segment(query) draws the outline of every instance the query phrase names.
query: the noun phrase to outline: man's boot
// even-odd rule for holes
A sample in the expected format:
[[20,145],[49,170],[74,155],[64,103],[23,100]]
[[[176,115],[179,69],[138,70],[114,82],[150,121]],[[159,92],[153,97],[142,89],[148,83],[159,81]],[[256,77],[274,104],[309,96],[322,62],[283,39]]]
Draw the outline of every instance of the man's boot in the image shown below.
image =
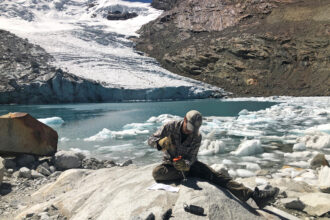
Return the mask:
[[279,192],[279,188],[275,187],[270,190],[264,191],[265,190],[260,190],[256,187],[252,195],[252,197],[253,199],[260,209],[264,208],[266,206],[275,199]]

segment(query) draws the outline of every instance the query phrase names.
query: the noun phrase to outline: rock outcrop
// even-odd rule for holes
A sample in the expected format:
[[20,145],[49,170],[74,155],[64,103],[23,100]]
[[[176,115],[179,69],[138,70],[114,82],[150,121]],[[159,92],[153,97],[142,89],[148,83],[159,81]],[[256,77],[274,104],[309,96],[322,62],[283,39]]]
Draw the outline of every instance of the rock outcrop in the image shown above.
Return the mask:
[[124,12],[117,11],[113,12],[109,12],[106,18],[109,20],[125,20],[133,18],[138,16],[138,14],[134,12],[130,13],[131,12]]
[[166,10],[164,11],[171,10],[174,6],[175,8],[175,5],[181,0],[153,0],[151,4],[151,6],[157,9],[162,10]]
[[39,155],[53,155],[57,151],[58,135],[56,131],[34,118],[30,115],[26,113],[8,113],[10,114],[0,116],[0,153],[5,154],[16,154],[25,153]]
[[330,37],[329,17],[330,5],[329,1],[268,0],[264,1],[244,0],[227,1],[207,0],[202,1],[194,0],[157,0],[151,5],[167,10],[157,19],[142,27],[140,31],[141,37],[137,41],[137,49],[142,51],[157,59],[163,67],[173,72],[215,85],[241,96],[252,96],[289,95],[298,96],[321,95],[330,95],[330,64],[329,60],[330,48]]
[[[153,165],[138,168],[133,165],[124,168],[119,167],[96,170],[84,170],[74,169],[63,172],[54,183],[48,184],[32,195],[32,206],[24,209],[17,217],[17,220],[26,216],[39,215],[50,207],[55,207],[58,213],[71,219],[104,219],[144,219],[152,213],[157,219],[163,219],[160,217],[170,209],[172,209],[172,215],[171,219],[262,219],[257,214],[250,210],[244,205],[224,190],[218,188],[206,182],[199,181],[195,179],[190,180],[184,185],[177,185],[181,190],[177,193],[173,193],[160,190],[156,191],[147,190],[148,187],[155,183],[151,175]],[[184,211],[183,206],[184,203],[193,204],[204,208],[206,216],[197,216]]]

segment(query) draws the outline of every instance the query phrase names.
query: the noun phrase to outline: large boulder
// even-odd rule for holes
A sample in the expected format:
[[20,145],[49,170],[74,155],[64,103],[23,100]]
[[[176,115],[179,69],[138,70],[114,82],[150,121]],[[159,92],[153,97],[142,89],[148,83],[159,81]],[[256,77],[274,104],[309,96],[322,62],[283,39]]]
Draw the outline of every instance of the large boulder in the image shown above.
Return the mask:
[[26,113],[11,113],[4,115],[0,116],[0,153],[11,154],[25,153],[45,156],[46,155],[53,155],[57,151],[58,135],[56,131],[34,118],[30,115]]
[[5,168],[4,163],[3,165],[4,160],[1,156],[0,159],[0,187],[3,179]]
[[[162,219],[161,216],[172,208],[172,215],[171,219],[238,219],[262,219],[254,211],[245,204],[240,202],[225,190],[217,187],[207,182],[196,179],[188,179],[188,182],[175,186],[180,188],[178,193],[169,192],[161,190],[148,190],[148,188],[155,183],[152,177],[152,170],[155,165],[150,165],[143,167],[137,167],[132,165],[127,167],[119,167],[107,168],[96,170],[72,169],[64,172],[57,178],[56,182],[46,185],[38,191],[31,195],[31,205],[19,211],[17,219],[24,218],[27,214],[32,213],[38,214],[49,207],[53,206],[57,208],[59,214],[64,215],[72,220],[94,219],[144,219],[153,213],[157,219]],[[184,203],[192,204],[203,207],[206,216],[197,216],[184,211],[183,207]]]

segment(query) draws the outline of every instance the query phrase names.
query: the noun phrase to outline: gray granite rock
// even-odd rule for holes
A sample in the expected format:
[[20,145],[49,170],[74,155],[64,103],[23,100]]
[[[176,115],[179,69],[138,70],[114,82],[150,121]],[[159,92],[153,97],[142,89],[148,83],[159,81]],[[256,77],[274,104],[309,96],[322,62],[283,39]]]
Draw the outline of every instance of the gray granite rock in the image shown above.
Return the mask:
[[43,175],[47,176],[51,175],[51,172],[43,166],[41,165],[39,165],[36,170],[37,172]]
[[19,177],[27,178],[27,179],[31,178],[31,170],[26,167],[23,167],[19,169]]
[[46,177],[42,174],[34,170],[31,170],[31,177],[34,179],[41,178],[43,178]]
[[84,156],[80,153],[75,152],[71,151],[59,151],[55,154],[54,161],[56,169],[61,170],[65,170],[75,168],[80,168],[82,165],[82,161],[84,158]]
[[56,169],[55,166],[50,166],[49,169],[50,172],[53,173],[57,170]]

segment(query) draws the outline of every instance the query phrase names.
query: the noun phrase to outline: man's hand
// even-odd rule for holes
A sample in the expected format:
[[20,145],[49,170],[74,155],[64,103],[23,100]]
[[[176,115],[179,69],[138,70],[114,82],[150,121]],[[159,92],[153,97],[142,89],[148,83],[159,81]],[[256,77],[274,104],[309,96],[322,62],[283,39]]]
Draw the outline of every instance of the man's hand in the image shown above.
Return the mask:
[[181,159],[177,161],[175,161],[174,160],[173,165],[177,170],[182,171],[184,172],[189,171],[190,167],[185,161],[186,160]]
[[172,142],[170,136],[166,137],[165,137],[158,141],[159,146],[161,146],[162,150],[162,151],[166,151],[166,150],[170,149],[170,148],[172,144]]

